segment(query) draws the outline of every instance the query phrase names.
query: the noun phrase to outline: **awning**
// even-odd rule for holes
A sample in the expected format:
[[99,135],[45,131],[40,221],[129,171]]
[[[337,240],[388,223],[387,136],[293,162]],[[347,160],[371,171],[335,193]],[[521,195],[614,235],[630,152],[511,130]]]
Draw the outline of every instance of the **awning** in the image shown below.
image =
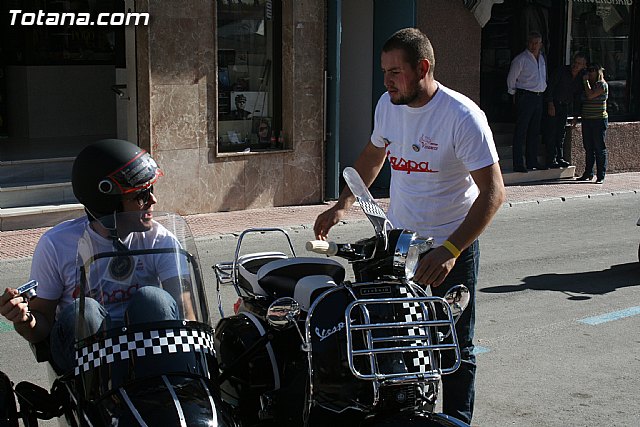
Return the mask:
[[504,2],[504,0],[463,0],[465,7],[471,11],[474,15],[482,28],[489,20],[491,16],[491,10],[494,4],[500,4]]

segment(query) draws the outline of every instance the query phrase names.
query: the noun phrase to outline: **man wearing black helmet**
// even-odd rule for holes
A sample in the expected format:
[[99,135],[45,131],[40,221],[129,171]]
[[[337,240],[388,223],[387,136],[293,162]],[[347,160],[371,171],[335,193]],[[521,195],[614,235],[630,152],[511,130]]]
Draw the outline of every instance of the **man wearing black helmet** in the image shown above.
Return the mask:
[[[31,343],[38,343],[49,337],[53,361],[62,372],[68,372],[74,365],[73,346],[75,339],[75,321],[78,310],[79,285],[76,271],[79,241],[89,238],[90,244],[100,246],[104,252],[125,249],[146,249],[151,245],[156,247],[175,238],[163,227],[153,227],[153,206],[157,201],[153,193],[153,185],[163,173],[148,153],[130,142],[112,139],[99,141],[84,148],[75,159],[72,172],[72,183],[75,196],[85,206],[86,216],[59,224],[46,232],[39,241],[33,256],[30,278],[38,282],[38,297],[28,302],[14,289],[8,287],[0,297],[0,314],[13,323],[16,331]],[[135,323],[132,319],[145,319],[140,321],[174,320],[179,312],[176,300],[167,292],[155,286],[145,286],[151,278],[171,278],[180,275],[170,263],[149,266],[141,263],[130,269],[126,278],[131,284],[126,293],[117,288],[125,282],[114,277],[112,268],[100,278],[102,288],[95,298],[85,298],[84,315],[92,335],[113,321]],[[119,299],[118,309],[112,311],[106,301],[110,288]],[[153,239],[142,239],[140,231],[149,231],[153,229]]]

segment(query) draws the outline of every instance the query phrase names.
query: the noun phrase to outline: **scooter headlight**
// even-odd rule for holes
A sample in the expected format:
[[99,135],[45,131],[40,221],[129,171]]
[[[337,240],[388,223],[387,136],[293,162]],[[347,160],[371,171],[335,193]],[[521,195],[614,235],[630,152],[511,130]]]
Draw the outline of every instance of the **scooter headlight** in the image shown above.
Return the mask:
[[428,238],[416,237],[412,242],[408,250],[405,266],[405,274],[406,280],[411,281],[415,274],[421,256],[425,253],[432,247],[433,243],[433,238]]
[[414,274],[421,255],[430,249],[433,243],[433,239],[420,237],[414,232],[407,230],[403,230],[398,237],[394,253],[394,271],[399,275],[403,275],[410,281]]

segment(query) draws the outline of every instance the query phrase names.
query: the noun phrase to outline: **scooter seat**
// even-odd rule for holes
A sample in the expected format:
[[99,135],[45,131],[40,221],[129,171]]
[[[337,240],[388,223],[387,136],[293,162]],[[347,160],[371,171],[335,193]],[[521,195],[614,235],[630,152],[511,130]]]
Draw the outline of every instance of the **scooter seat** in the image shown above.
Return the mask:
[[257,278],[257,272],[262,266],[275,260],[287,259],[287,256],[281,252],[259,252],[261,253],[256,253],[244,255],[238,258],[237,262],[238,268],[238,285],[250,293],[257,295],[267,296],[268,294],[259,286]]
[[264,265],[258,270],[257,275],[258,283],[267,293],[275,298],[286,297],[284,296],[293,297],[297,283],[303,278],[311,275],[318,276],[327,276],[332,279],[335,284],[341,283],[345,277],[345,270],[343,266],[336,261],[327,258],[307,257],[296,257],[287,259],[277,260]]

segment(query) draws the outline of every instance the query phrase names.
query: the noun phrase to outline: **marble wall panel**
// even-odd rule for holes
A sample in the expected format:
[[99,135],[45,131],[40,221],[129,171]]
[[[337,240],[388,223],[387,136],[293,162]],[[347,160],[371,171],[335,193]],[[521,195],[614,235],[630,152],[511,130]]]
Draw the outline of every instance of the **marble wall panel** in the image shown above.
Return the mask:
[[214,212],[244,210],[247,204],[245,200],[245,168],[248,160],[241,158],[232,158],[224,159],[218,158],[216,162],[212,164],[208,162],[207,157],[201,156],[200,161],[200,179],[197,185],[200,191],[200,197],[199,212]]
[[151,79],[152,84],[192,84],[210,76],[215,76],[215,49],[214,30],[215,26],[214,15],[215,2],[202,0],[190,0],[174,1],[152,0],[149,7],[152,18],[150,25],[150,57]]
[[321,156],[317,154],[320,150],[317,148],[322,147],[322,141],[299,141],[296,145],[296,152],[286,157],[284,163],[284,205],[295,205],[315,203],[322,201],[322,190],[324,183],[324,168]]
[[151,92],[151,131],[152,153],[161,150],[176,150],[197,148],[200,140],[206,137],[205,119],[200,115],[199,85],[152,85]]
[[271,153],[273,154],[255,155],[247,159],[245,170],[245,197],[246,209],[261,208],[275,206],[282,206],[284,203],[284,183],[285,179],[284,170],[284,160],[285,154],[281,153]]
[[323,134],[324,80],[324,23],[309,22],[301,24],[296,29],[294,35],[295,39],[294,60],[296,64],[292,88],[296,129],[292,132],[295,139],[321,139]]
[[293,0],[292,7],[296,22],[318,22],[322,21],[325,13],[325,6],[324,1],[314,0]]
[[176,212],[182,215],[187,215],[201,212],[197,207],[200,190],[198,186],[200,170],[199,166],[200,150],[195,148],[177,150],[161,151],[154,152],[154,157],[164,174],[155,186],[154,194],[159,199],[155,209]]

